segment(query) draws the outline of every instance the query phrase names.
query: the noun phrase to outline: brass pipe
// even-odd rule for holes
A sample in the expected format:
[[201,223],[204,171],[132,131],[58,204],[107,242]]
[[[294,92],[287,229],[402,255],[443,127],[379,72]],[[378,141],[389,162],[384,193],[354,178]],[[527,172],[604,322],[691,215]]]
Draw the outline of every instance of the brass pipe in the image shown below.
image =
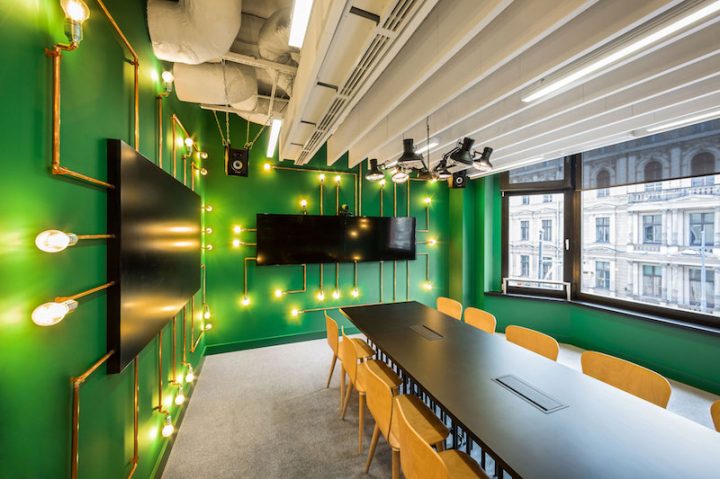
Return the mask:
[[187,320],[187,315],[188,303],[186,303],[183,308],[182,329],[182,346],[183,344],[182,353],[182,364],[187,364],[187,323],[186,318]]
[[393,216],[397,218],[397,183],[393,183]]
[[109,234],[96,234],[92,235],[76,235],[77,239],[80,240],[87,240],[106,239],[111,239],[115,238],[115,235]]
[[356,216],[362,216],[362,190],[363,176],[363,172],[362,161],[358,165],[357,185],[355,190],[356,192],[355,198],[356,210]]
[[320,215],[324,215],[324,181],[320,181],[319,191],[320,201],[319,200]]
[[171,137],[172,147],[172,176],[176,178],[176,166],[177,144],[177,138],[175,126],[174,115],[171,115],[171,127],[172,139]]
[[339,200],[340,184],[336,182],[336,186],[335,191],[336,200],[335,205],[336,205],[335,214],[337,215],[339,212],[339,206],[340,208]]
[[384,216],[383,209],[383,201],[385,185],[381,185],[380,192],[380,217],[382,217]]
[[244,296],[247,297],[248,293],[248,262],[251,261],[257,261],[257,257],[247,257],[243,259],[244,271]]
[[138,359],[137,355],[134,359],[134,397],[133,402],[134,408],[133,421],[134,431],[133,450],[132,467],[126,479],[130,479],[135,475],[139,461],[139,423],[138,419],[139,413],[139,372]]
[[380,303],[383,303],[384,283],[384,262],[380,260],[379,264],[380,286],[380,299]]
[[177,329],[176,325],[177,315],[174,315],[172,322],[172,378],[171,383],[176,383],[177,376],[176,363],[176,343]]
[[115,280],[107,283],[70,296],[59,296],[55,298],[55,302],[62,302],[70,300],[76,300],[84,297],[99,291],[107,289],[115,284]]
[[158,404],[155,408],[161,413],[165,412],[163,408],[163,377],[162,379],[163,371],[162,363],[163,337],[163,331],[161,328],[158,334],[157,338],[158,346],[158,352],[157,356],[158,362]]
[[302,264],[303,272],[303,288],[298,290],[289,290],[283,291],[283,295],[288,294],[290,294],[303,293],[307,291],[307,264]]
[[191,348],[191,352],[193,352],[194,353],[198,346],[201,339],[205,333],[205,330],[203,329],[198,336],[195,341]]
[[323,291],[324,293],[324,264],[320,263],[322,264],[319,264],[319,269],[320,287],[320,291]]
[[393,262],[393,301],[397,301],[397,262],[395,259]]
[[79,443],[79,425],[80,403],[80,385],[95,371],[103,364],[114,354],[113,349],[104,355],[87,370],[79,376],[70,378],[72,389],[72,414],[71,437],[71,479],[77,479],[78,475],[78,471],[79,451],[78,447]]
[[410,216],[411,194],[411,182],[408,181],[406,185],[406,216],[408,217]]
[[418,256],[425,256],[426,260],[426,272],[425,270],[426,281],[430,281],[430,253],[417,253]]
[[249,242],[238,241],[240,242],[236,243],[241,246],[257,246],[257,243]]
[[335,265],[335,290],[338,291],[339,289],[339,263],[336,262]]
[[430,232],[430,207],[428,204],[425,209],[426,223],[426,228],[424,229],[418,229],[415,231],[420,232]]
[[358,266],[357,261],[354,261],[353,266],[354,264],[354,287],[357,288],[358,286]]
[[202,303],[206,305],[206,268],[205,263],[201,264],[201,295]]
[[157,163],[162,170],[163,166],[163,95],[157,95],[156,98],[157,126],[156,124],[157,132],[157,148],[158,152]]

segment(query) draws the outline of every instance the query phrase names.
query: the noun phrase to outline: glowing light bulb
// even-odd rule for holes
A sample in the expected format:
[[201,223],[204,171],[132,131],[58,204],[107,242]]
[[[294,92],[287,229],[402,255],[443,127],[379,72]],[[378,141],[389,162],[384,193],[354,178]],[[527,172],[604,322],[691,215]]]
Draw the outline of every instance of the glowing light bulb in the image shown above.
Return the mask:
[[182,136],[178,136],[176,139],[176,144],[178,147],[182,147],[185,143],[184,144],[184,139]]
[[177,385],[182,385],[185,379],[185,378],[182,373],[178,375],[177,375],[175,379],[175,383],[179,384]]
[[56,324],[63,320],[65,316],[75,310],[79,304],[74,300],[68,300],[63,302],[48,302],[37,307],[32,313],[31,318],[34,323],[40,326],[51,326]]
[[425,281],[423,285],[424,289],[428,290],[428,291],[432,290],[432,283],[429,281]]
[[172,83],[174,80],[174,76],[172,72],[167,70],[162,72],[161,77],[163,82],[168,83]]
[[425,197],[424,200],[423,200],[426,205],[430,205],[432,200],[431,199],[430,197]]
[[274,292],[274,296],[277,298],[279,298],[283,296],[284,292],[280,289],[276,289]]
[[184,143],[187,148],[192,148],[194,144],[194,140],[192,138],[188,137],[184,139]]
[[207,169],[205,168],[200,168],[199,172],[201,176],[206,176],[208,173]]
[[204,326],[203,330],[207,331],[211,330],[213,327],[212,323],[206,323]]
[[200,157],[200,158],[204,160],[208,158],[208,153],[203,151],[201,151],[197,153]]
[[180,390],[177,396],[176,396],[174,401],[177,406],[179,406],[183,405],[186,399],[184,393],[181,391]]
[[339,290],[334,290],[332,294],[333,298],[335,299],[339,299],[341,296],[341,294]]
[[248,306],[250,303],[250,298],[247,296],[243,296],[242,301],[241,299],[241,304],[244,306]]
[[341,177],[340,175],[336,175],[334,178],[335,181],[338,185],[341,181]]
[[161,432],[162,436],[166,438],[170,437],[174,433],[175,429],[172,423],[172,419],[170,415],[167,415],[165,419],[165,424],[162,429]]
[[239,248],[241,245],[241,241],[238,239],[234,239],[232,242],[232,246],[235,248]]
[[437,239],[433,238],[432,238],[428,240],[428,244],[432,246],[436,245],[437,243]]
[[263,168],[266,172],[270,171],[272,168],[271,164],[269,163],[264,163]]
[[208,251],[212,251],[214,248],[212,244],[209,244],[203,247],[203,248]]
[[325,294],[322,290],[318,292],[316,298],[320,301],[324,301],[325,299]]
[[210,310],[209,305],[205,304],[202,309],[203,313],[203,319],[210,319],[212,315]]
[[320,174],[319,176],[319,180],[322,184],[323,183],[325,179],[325,175],[324,174]]
[[381,187],[384,187],[386,185],[386,181],[387,180],[383,179],[381,181],[380,179],[379,185],[380,183]]
[[306,199],[302,199],[301,198],[300,205],[303,209],[306,209],[308,204],[307,200]]
[[211,234],[213,233],[213,229],[211,227],[207,227],[204,232],[206,233],[204,234]]
[[75,245],[78,241],[77,235],[71,233],[67,233],[57,230],[46,230],[37,235],[35,242],[36,246],[42,251],[50,253],[56,253],[64,250],[69,246]]
[[62,4],[64,10],[67,17],[71,20],[75,22],[81,23],[89,18],[89,9],[85,3],[79,0],[65,0]]
[[163,404],[166,409],[170,407],[172,405],[174,397],[171,395],[166,395],[163,400]]
[[233,228],[233,232],[237,234],[241,233],[242,231],[242,227],[238,225],[235,225]]
[[293,308],[291,311],[291,316],[293,317],[297,317],[299,314],[299,310],[297,308]]
[[356,288],[354,288],[351,292],[352,297],[356,298],[359,297],[359,290]]
[[192,383],[194,381],[195,377],[194,372],[191,366],[188,366],[188,371],[185,376],[185,379],[188,383]]
[[210,205],[205,205],[203,208],[204,211],[207,212],[211,212],[213,211],[213,207]]

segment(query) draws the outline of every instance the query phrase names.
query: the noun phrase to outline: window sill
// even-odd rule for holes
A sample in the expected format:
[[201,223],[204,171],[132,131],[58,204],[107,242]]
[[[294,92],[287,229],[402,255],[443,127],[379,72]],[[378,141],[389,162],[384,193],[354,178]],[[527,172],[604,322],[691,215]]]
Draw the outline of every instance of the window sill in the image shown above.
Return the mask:
[[720,337],[720,328],[700,324],[690,323],[666,317],[634,311],[622,308],[609,306],[581,300],[573,300],[569,301],[565,299],[559,298],[513,293],[505,294],[498,291],[490,291],[483,294],[494,297],[503,297],[535,301],[540,301],[575,305],[596,311],[600,311],[640,320],[649,321],[658,324],[675,327],[696,332]]

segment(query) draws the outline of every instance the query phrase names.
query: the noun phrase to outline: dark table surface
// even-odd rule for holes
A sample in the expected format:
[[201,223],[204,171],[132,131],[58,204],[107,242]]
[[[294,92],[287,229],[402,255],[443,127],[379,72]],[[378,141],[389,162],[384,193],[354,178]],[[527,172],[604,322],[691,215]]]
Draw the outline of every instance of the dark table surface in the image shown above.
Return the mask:
[[[478,438],[518,475],[526,479],[595,478],[720,478],[720,434],[705,427],[506,341],[503,337],[487,334],[417,302],[407,302],[342,308],[341,312],[362,332],[427,391],[454,417]],[[547,414],[492,380],[510,373],[568,407]],[[410,327],[423,324],[443,338],[431,341]]]

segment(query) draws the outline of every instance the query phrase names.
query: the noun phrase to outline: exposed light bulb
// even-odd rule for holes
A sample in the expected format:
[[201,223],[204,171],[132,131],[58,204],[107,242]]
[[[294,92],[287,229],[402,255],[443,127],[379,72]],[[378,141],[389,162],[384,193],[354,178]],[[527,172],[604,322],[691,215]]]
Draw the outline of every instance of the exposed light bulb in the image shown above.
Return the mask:
[[205,304],[202,308],[203,313],[202,317],[204,318],[202,319],[210,319],[212,315],[210,310],[209,305]]
[[184,139],[184,143],[187,148],[192,148],[194,144],[194,140],[190,137],[188,137]]
[[437,243],[437,239],[433,238],[432,238],[428,240],[428,244],[432,246],[436,245]]
[[386,185],[386,181],[385,179],[381,179],[379,182],[379,185],[380,183],[381,187],[384,187]]
[[206,331],[208,331],[212,329],[213,328],[213,324],[211,323],[206,323],[203,329]]
[[432,200],[431,199],[430,197],[425,197],[424,200],[423,200],[426,205],[430,205]]
[[167,415],[165,419],[165,424],[162,429],[161,433],[163,437],[167,438],[171,436],[174,433],[175,429],[172,423],[172,419],[170,415]]
[[334,178],[336,184],[339,184],[340,183],[342,178],[341,177],[340,175],[336,175]]
[[211,227],[207,227],[204,232],[206,233],[204,234],[211,234],[213,233],[213,229]]
[[78,241],[77,235],[71,233],[67,233],[57,230],[46,230],[37,235],[35,242],[36,246],[42,251],[50,253],[56,253],[64,250],[69,246],[75,245]]
[[212,251],[214,248],[212,244],[208,244],[202,248],[206,250],[208,251]]
[[184,144],[184,139],[182,136],[178,136],[176,139],[176,144],[178,147],[182,147],[185,143]]
[[85,3],[79,0],[65,0],[61,4],[65,13],[69,20],[76,22],[81,23],[85,21],[89,18],[89,9]]
[[170,83],[174,82],[174,77],[173,72],[165,70],[167,71],[163,71],[161,75],[162,81],[166,83]]
[[200,158],[204,160],[208,158],[208,153],[203,151],[201,151],[197,153],[200,157]]
[[318,178],[319,178],[320,183],[323,183],[325,179],[325,175],[324,174],[320,174]]
[[269,163],[264,163],[263,168],[266,172],[270,171],[272,169],[272,165]]
[[301,208],[306,209],[308,205],[308,203],[306,199],[302,199],[301,198],[300,203]]
[[233,247],[235,248],[239,248],[241,245],[241,241],[238,239],[233,239],[232,244]]
[[179,391],[177,396],[175,398],[174,403],[178,406],[179,406],[183,405],[186,399],[184,393],[181,391]]
[[31,316],[33,322],[40,326],[51,326],[56,324],[63,320],[65,316],[75,310],[79,304],[74,300],[68,300],[63,302],[49,302],[36,307]]
[[185,378],[186,382],[191,383],[195,380],[195,377],[194,372],[191,366],[188,366],[188,371],[185,376]]
[[207,212],[211,212],[213,211],[213,207],[210,205],[205,205],[203,208],[204,211]]
[[276,289],[274,292],[274,296],[277,298],[279,298],[283,296],[283,290],[279,289]]
[[205,176],[209,173],[208,172],[206,168],[200,168],[199,171],[200,175]]
[[423,285],[424,289],[428,290],[428,291],[432,290],[432,283],[429,281],[425,281]]
[[250,298],[247,296],[243,296],[242,301],[241,299],[241,304],[244,306],[248,306],[250,303]]
[[241,233],[243,230],[241,226],[239,225],[235,225],[233,228],[233,232],[237,234]]
[[178,375],[177,375],[174,382],[178,384],[178,385],[182,385],[185,379],[184,375],[182,373]]
[[293,308],[291,311],[291,316],[293,317],[297,317],[299,314],[299,310],[297,308]]
[[351,292],[352,297],[356,298],[359,297],[359,290],[356,288],[354,288]]
[[336,290],[333,291],[332,295],[334,299],[338,299],[342,296],[341,295],[340,291],[336,289]]
[[318,292],[316,298],[320,301],[324,301],[325,299],[325,294],[322,290]]

